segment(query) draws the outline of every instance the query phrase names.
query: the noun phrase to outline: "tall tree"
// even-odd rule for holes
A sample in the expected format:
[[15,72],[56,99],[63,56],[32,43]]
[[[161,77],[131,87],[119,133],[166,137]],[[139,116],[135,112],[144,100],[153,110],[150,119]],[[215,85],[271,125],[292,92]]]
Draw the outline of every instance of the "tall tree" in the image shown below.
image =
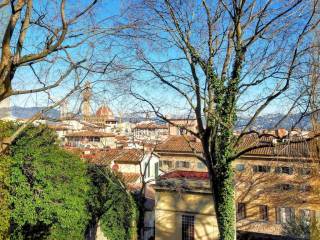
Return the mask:
[[118,176],[113,173],[109,166],[101,166],[93,164],[89,164],[88,173],[91,179],[90,201],[88,207],[91,214],[91,218],[88,230],[87,231],[87,236],[91,239],[95,239],[95,230],[99,224],[101,227],[105,237],[111,240],[124,240],[128,239],[133,240],[137,239],[136,219],[137,209],[132,195],[126,188]]
[[[5,28],[4,35],[2,39],[1,50],[0,75],[0,101],[12,95],[40,92],[57,87],[79,64],[70,57],[68,50],[79,46],[92,36],[93,31],[91,26],[82,21],[83,16],[87,14],[97,2],[97,0],[92,1],[86,6],[71,15],[70,8],[66,10],[66,5],[68,5],[65,0],[60,1],[60,5],[56,5],[52,2],[42,3],[31,0],[25,0],[11,1],[3,0],[0,4],[0,9],[6,9],[9,15]],[[63,56],[54,53],[64,52],[64,58],[69,63],[69,67],[61,77],[55,80],[55,82],[48,84],[42,81],[42,77],[38,80],[43,86],[34,89],[16,90],[13,89],[13,80],[19,68],[30,67],[36,75],[36,68],[34,65],[48,61],[55,62],[59,57],[63,59]],[[83,22],[81,28],[78,22]]]
[[[139,90],[132,85],[132,94],[151,108],[157,116],[169,122],[164,108],[154,100],[156,93],[149,96],[141,92],[141,81],[145,81],[144,93],[156,87],[158,92],[164,89],[164,96],[170,96],[169,92],[173,93],[178,105],[187,107],[197,119],[198,131],[186,130],[200,139],[202,143],[204,154],[198,157],[208,168],[219,231],[221,240],[232,240],[236,238],[236,226],[232,161],[254,148],[268,146],[272,143],[256,144],[264,133],[252,130],[255,119],[263,113],[283,109],[284,116],[277,125],[281,124],[287,116],[303,107],[303,112],[309,112],[309,104],[303,104],[308,91],[298,86],[298,82],[307,75],[308,64],[304,61],[310,46],[310,34],[319,23],[319,19],[314,17],[318,1],[297,0],[293,1],[219,0],[185,1],[169,0],[159,1],[151,0],[131,1],[128,17],[136,19],[141,23],[140,28],[127,33],[129,47],[135,49],[134,60],[130,61],[131,76],[138,81]],[[254,136],[258,139],[244,149],[237,149],[238,145],[246,136]],[[241,133],[234,135],[238,115],[245,116],[247,120],[241,129]],[[294,90],[299,87],[299,94]]]
[[[318,25],[314,31],[314,35],[313,46],[311,53],[310,76],[310,93],[311,99],[310,104],[312,113],[311,118],[312,123],[313,131],[319,131],[320,127],[320,114],[319,110],[320,100],[319,96],[320,92],[320,47],[319,49],[320,43],[320,28]],[[316,10],[318,18],[320,15],[319,11],[320,7],[320,4],[317,4],[317,1],[313,1],[316,6]]]
[[[115,17],[109,12],[104,11],[100,16],[97,12],[104,7],[109,7],[97,0],[76,2],[64,0],[54,1],[22,0],[11,1],[7,0],[0,0],[1,29],[0,66],[0,102],[10,96],[23,95],[31,95],[36,98],[34,105],[38,106],[39,102],[37,96],[42,100],[40,105],[47,107],[29,119],[29,123],[43,116],[45,112],[58,106],[70,97],[81,90],[84,82],[88,76],[95,79],[111,72],[109,68],[115,58],[110,45],[110,37],[122,29],[127,27],[115,21]],[[27,124],[19,129],[11,136],[0,142],[0,152],[3,152],[22,131]],[[102,60],[97,52],[102,49],[112,55],[108,60]],[[108,40],[104,39],[101,45],[101,36],[109,36]]]

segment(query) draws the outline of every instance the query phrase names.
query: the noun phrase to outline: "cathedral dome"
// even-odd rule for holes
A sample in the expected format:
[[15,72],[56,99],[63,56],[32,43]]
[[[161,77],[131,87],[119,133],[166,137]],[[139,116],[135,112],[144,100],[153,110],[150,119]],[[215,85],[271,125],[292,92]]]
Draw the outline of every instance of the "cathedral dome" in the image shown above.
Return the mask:
[[113,113],[110,108],[104,105],[104,106],[99,107],[99,108],[96,113],[96,116],[99,117],[103,117],[111,119],[115,118],[114,117]]

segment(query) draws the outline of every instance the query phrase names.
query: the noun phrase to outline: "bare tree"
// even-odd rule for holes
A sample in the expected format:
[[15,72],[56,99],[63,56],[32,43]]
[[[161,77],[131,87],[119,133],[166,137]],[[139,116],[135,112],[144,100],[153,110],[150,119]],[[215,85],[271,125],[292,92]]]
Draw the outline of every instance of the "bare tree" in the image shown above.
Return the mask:
[[[315,47],[311,53],[310,76],[310,85],[311,109],[312,113],[311,118],[313,130],[315,132],[319,130],[319,123],[320,119],[319,115],[319,103],[320,81],[320,52],[319,48],[320,44],[320,38],[319,33],[320,35],[319,27],[318,27],[315,32],[314,40],[313,44]],[[319,5],[317,9],[320,9]]]
[[[18,1],[2,1],[0,8],[6,7],[10,10],[8,20],[5,26],[5,32],[2,40],[1,49],[0,76],[0,101],[12,95],[32,93],[44,91],[58,86],[78,65],[77,63],[70,64],[64,75],[53,83],[48,85],[42,82],[43,86],[35,89],[17,90],[13,90],[13,80],[18,69],[28,65],[36,75],[34,64],[39,64],[39,62],[52,61],[57,61],[58,55],[52,56],[59,51],[65,51],[65,59],[68,57],[67,49],[75,48],[83,43],[90,35],[85,32],[93,30],[84,26],[80,28],[79,23],[82,17],[88,13],[98,1],[95,0],[73,14],[70,13],[70,8],[66,14],[66,6],[67,4],[65,0],[60,1],[60,6],[48,3],[42,5],[38,3],[36,4],[31,0],[20,0]],[[55,19],[60,19],[60,23]],[[59,10],[52,10],[58,8]],[[34,39],[36,37],[41,39]],[[41,78],[39,80],[41,84]]]
[[[65,0],[55,1],[41,1],[25,0],[9,1],[3,0],[0,4],[0,11],[4,13],[2,20],[4,31],[1,44],[0,81],[0,102],[10,96],[23,95],[35,95],[39,94],[42,99],[47,99],[46,107],[32,117],[11,137],[2,141],[0,151],[4,151],[7,147],[24,128],[29,123],[43,116],[44,113],[58,106],[66,100],[82,90],[84,82],[90,78],[92,84],[99,82],[104,76],[116,71],[114,67],[110,70],[116,58],[109,40],[114,35],[129,25],[120,24],[111,12],[107,12],[100,18],[95,15],[96,11],[102,6],[98,0],[77,3]],[[111,57],[101,60],[100,56],[102,51]]]
[[[132,94],[151,108],[163,120],[170,122],[165,113],[170,102],[164,107],[153,100],[155,96],[147,96],[146,91],[157,88],[157,92],[164,89],[163,96],[169,96],[168,92],[173,92],[178,105],[188,105],[188,110],[197,118],[198,132],[187,130],[202,141],[204,156],[197,156],[208,168],[220,235],[220,239],[229,240],[236,238],[233,173],[231,167],[232,161],[255,148],[270,146],[271,142],[256,144],[264,133],[252,130],[255,121],[260,115],[282,107],[286,117],[294,112],[310,113],[310,104],[306,104],[308,97],[306,93],[308,89],[300,89],[297,97],[294,90],[302,79],[307,77],[308,62],[304,60],[308,51],[319,46],[311,46],[309,37],[320,21],[315,16],[317,1],[298,0],[285,2],[273,1],[220,0],[184,1],[166,0],[162,1],[146,0],[131,1],[131,10],[127,17],[136,19],[141,22],[141,29],[127,33],[129,47],[135,49],[135,55],[128,68],[141,89],[141,81],[146,84],[143,92],[132,85]],[[239,135],[234,135],[237,117],[243,115],[249,119],[242,128]],[[257,140],[243,149],[238,149],[239,142],[254,134]]]

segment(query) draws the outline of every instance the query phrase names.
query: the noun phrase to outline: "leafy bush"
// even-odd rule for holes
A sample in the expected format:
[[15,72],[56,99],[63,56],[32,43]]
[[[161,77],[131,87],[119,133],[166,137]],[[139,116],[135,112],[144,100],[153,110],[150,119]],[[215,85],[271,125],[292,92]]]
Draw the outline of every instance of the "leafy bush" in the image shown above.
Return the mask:
[[[44,126],[35,127],[30,125],[19,137],[10,148],[11,165],[10,170],[10,187],[11,229],[11,239],[84,239],[84,234],[90,215],[87,209],[87,203],[89,195],[89,179],[86,175],[86,164],[82,162],[79,158],[61,149],[55,144],[56,140],[56,135],[50,130]],[[9,134],[15,127],[11,123],[10,130],[4,131]]]
[[[5,239],[55,239],[63,240],[68,239],[84,239],[86,230],[100,222],[105,236],[110,240],[120,240],[135,239],[137,231],[135,222],[137,213],[136,206],[130,193],[126,190],[116,175],[109,169],[85,164],[79,157],[65,151],[57,146],[55,133],[44,126],[29,126],[16,140],[5,155],[0,156],[0,240]],[[0,122],[0,140],[11,135],[18,126],[15,122]]]
[[10,217],[9,200],[10,172],[10,157],[6,156],[0,154],[0,210],[1,208],[0,215],[0,240],[4,240],[9,238],[9,231],[8,233],[9,227]]

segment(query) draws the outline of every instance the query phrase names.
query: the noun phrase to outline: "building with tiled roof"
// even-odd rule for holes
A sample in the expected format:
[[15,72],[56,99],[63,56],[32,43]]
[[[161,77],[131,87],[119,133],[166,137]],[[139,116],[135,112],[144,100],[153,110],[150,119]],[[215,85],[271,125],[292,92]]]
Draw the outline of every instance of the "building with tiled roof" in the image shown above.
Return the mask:
[[302,160],[302,159],[309,160],[320,154],[319,153],[319,149],[316,147],[312,147],[319,143],[319,138],[311,139],[306,138],[302,137],[296,137],[280,139],[273,137],[266,137],[258,138],[254,135],[249,135],[251,136],[244,137],[239,144],[238,149],[240,151],[247,148],[257,146],[262,146],[269,145],[267,146],[254,149],[244,154],[244,156],[258,156],[272,158],[286,158]]
[[101,132],[90,130],[83,130],[81,131],[77,131],[69,133],[65,135],[65,146],[71,147],[90,148],[115,148],[116,144],[115,135],[111,133]]
[[203,152],[201,142],[194,137],[185,135],[183,136],[170,136],[167,140],[155,146],[155,151],[160,157],[160,171],[165,172],[169,171],[172,169],[177,169],[189,171],[207,171],[205,165],[196,158],[194,154],[200,154],[200,156]]
[[190,136],[184,136],[171,136],[165,141],[160,144],[157,145],[155,150],[160,153],[170,152],[189,153],[198,152],[196,153],[201,153],[203,152],[202,145],[200,141],[194,137]]
[[84,130],[86,131],[79,131],[70,133],[65,136],[67,137],[114,137],[116,136],[112,133],[101,132],[88,130]]
[[158,143],[162,141],[168,137],[168,126],[166,125],[157,124],[154,122],[143,122],[136,124],[136,125],[133,129],[133,134],[135,141],[139,141],[153,143]]
[[139,149],[111,149],[104,152],[105,156],[105,158],[112,162],[116,164],[129,163],[136,164],[138,165],[142,159],[143,157],[143,151]]
[[[319,154],[320,138],[311,139],[296,137],[286,138],[264,137],[259,139],[252,134],[243,138],[237,148],[240,151],[251,147],[260,146],[261,148],[253,149],[241,156],[232,163],[235,173],[237,212],[237,227],[243,236],[251,236],[255,239],[279,239],[283,234],[283,225],[295,218],[303,216],[309,219],[320,216],[320,195],[318,189],[320,189]],[[192,138],[183,136],[175,136],[156,146],[156,152],[160,158],[160,169],[163,173],[156,184],[156,199],[162,199],[157,202],[155,209],[156,221],[156,240],[164,236],[168,239],[179,239],[182,226],[181,222],[184,216],[193,216],[195,234],[209,234],[201,236],[207,239],[214,239],[215,226],[204,225],[200,227],[199,222],[215,222],[214,213],[205,212],[202,206],[207,206],[208,210],[213,205],[207,171],[197,156],[202,154],[201,143]],[[207,215],[206,219],[202,215]]]
[[[249,135],[251,136],[244,137],[237,148],[239,151],[248,148],[255,146],[266,146],[254,149],[244,154],[244,156],[255,156],[276,157],[280,157],[299,158],[299,159],[303,158],[307,159],[317,155],[320,150],[316,148],[311,147],[319,142],[319,139],[309,139],[302,137],[296,137],[288,139],[278,139],[274,137],[267,137],[257,138],[256,135]],[[189,136],[183,135],[185,136],[171,136],[165,141],[157,145],[155,150],[159,153],[171,152],[188,153],[203,153],[202,145],[199,139]]]
[[[138,180],[136,182],[141,182],[143,177],[146,182],[150,182],[155,180],[159,173],[159,158],[155,155],[151,155],[150,152],[146,152],[140,149],[99,149],[81,148],[83,149],[69,147],[68,150],[75,153],[80,155],[81,158],[86,160],[88,163],[97,165],[102,166],[109,167],[113,170],[122,174],[128,183],[128,179],[133,179]],[[140,176],[137,178],[138,174]]]
[[197,121],[195,118],[170,118],[169,121],[170,121],[169,128],[169,135],[172,136],[191,135],[189,131],[191,131],[195,133],[198,132],[198,128]]

